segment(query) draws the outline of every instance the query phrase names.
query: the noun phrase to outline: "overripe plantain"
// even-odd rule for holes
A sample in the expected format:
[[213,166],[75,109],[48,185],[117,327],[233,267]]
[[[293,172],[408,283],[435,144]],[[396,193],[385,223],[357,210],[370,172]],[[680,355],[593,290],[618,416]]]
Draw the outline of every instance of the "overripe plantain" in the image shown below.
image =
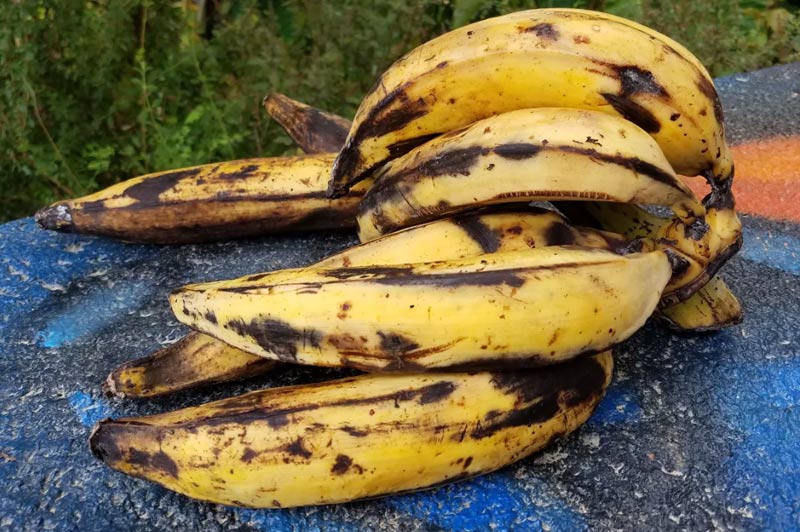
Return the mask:
[[366,375],[318,384],[269,389],[182,410],[153,416],[101,421],[90,436],[91,451],[107,465],[128,474],[154,481],[172,490],[202,500],[238,506],[276,508],[342,502],[436,486],[492,471],[525,457],[569,433],[586,421],[600,400],[611,378],[612,360],[610,351],[598,355],[544,368],[509,372],[438,373],[391,375]]
[[334,157],[330,154],[253,159],[210,164],[150,174],[125,181],[86,197],[58,202],[36,213],[36,221],[46,229],[111,237],[127,241],[167,244],[214,241],[258,235],[307,230],[348,228],[355,226],[355,210],[369,183],[365,183],[343,198],[332,200],[325,197],[326,184]]

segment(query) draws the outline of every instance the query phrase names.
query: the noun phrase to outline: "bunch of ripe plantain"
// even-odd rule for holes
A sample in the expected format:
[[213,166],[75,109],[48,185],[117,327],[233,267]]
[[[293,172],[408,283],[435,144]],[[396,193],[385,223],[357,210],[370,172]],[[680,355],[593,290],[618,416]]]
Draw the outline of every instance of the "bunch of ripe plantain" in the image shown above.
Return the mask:
[[[568,9],[543,9],[513,13],[460,28],[417,47],[383,73],[350,122],[277,94],[266,99],[267,110],[309,155],[219,163],[142,176],[84,198],[54,204],[36,215],[43,227],[115,237],[132,242],[184,243],[286,231],[356,227],[362,243],[311,266],[181,287],[169,296],[174,314],[195,331],[167,348],[117,368],[105,383],[108,393],[122,397],[153,397],[201,385],[259,375],[283,363],[355,368],[366,374],[331,382],[269,389],[160,415],[101,421],[90,438],[92,452],[109,466],[199,499],[232,505],[273,508],[341,502],[431,487],[492,471],[527,456],[571,432],[588,419],[612,379],[612,347],[633,335],[653,313],[673,328],[686,331],[715,330],[741,321],[741,306],[716,272],[742,245],[732,192],[733,164],[725,139],[721,106],[709,74],[688,50],[665,36],[633,22],[603,13]],[[712,191],[700,202],[677,174],[704,176]],[[673,215],[664,218],[639,205],[668,207]]]

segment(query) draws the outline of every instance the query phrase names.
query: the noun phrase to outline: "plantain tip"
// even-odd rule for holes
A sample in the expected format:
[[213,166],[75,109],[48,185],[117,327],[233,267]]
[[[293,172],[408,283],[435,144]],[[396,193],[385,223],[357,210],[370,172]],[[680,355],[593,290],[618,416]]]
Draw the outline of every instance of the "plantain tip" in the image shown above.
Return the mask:
[[57,203],[41,209],[35,213],[35,220],[39,226],[45,229],[66,232],[71,232],[74,227],[71,211],[68,205],[64,203]]
[[100,421],[95,425],[89,438],[89,444],[92,454],[101,461],[106,462],[118,455],[118,450],[115,444],[110,440],[107,428],[113,421],[110,417]]
[[115,372],[111,372],[107,377],[105,381],[101,384],[101,388],[102,392],[106,397],[124,399],[126,395],[117,389],[115,376]]

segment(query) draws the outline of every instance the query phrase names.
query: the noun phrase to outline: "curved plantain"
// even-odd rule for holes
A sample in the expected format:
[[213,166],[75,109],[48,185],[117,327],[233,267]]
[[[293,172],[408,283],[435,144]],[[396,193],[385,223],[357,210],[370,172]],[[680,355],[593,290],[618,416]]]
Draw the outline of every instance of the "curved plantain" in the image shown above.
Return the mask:
[[321,153],[338,152],[344,143],[351,124],[349,120],[317,109],[279,93],[269,94],[262,103],[269,114],[289,135],[304,152],[312,154]]
[[453,30],[416,48],[389,67],[362,101],[344,146],[335,163],[328,191],[334,198],[387,162],[438,135],[493,115],[524,108],[545,107],[570,107],[605,112],[626,118],[654,136],[675,171],[687,175],[707,174],[718,184],[733,174],[733,163],[724,133],[722,108],[711,78],[696,58],[681,45],[656,31],[607,13],[567,9],[538,9],[492,18]]
[[624,340],[641,327],[653,311],[672,272],[667,256],[660,251],[623,256],[603,250],[570,246],[550,247],[490,254],[453,261],[339,268],[313,268],[285,270],[232,280],[186,286],[170,294],[172,310],[181,322],[241,349],[264,357],[300,364],[356,368],[373,371],[405,371],[444,368],[514,367],[552,364],[581,354],[602,351]]
[[428,142],[389,164],[382,170],[360,204],[358,213],[359,235],[363,242],[392,231],[481,205],[539,200],[582,199],[666,205],[695,219],[705,212],[686,185],[679,180],[656,143],[639,127],[619,117],[598,112],[563,108],[541,108],[514,111],[491,117]]
[[101,421],[90,436],[91,451],[108,466],[128,474],[154,481],[172,490],[205,501],[246,507],[277,508],[342,502],[432,487],[492,471],[521,459],[573,431],[589,418],[611,380],[613,362],[610,351],[594,356],[535,370],[519,370],[512,373],[491,372],[388,375],[366,375],[319,384],[268,389],[196,407],[153,416]]

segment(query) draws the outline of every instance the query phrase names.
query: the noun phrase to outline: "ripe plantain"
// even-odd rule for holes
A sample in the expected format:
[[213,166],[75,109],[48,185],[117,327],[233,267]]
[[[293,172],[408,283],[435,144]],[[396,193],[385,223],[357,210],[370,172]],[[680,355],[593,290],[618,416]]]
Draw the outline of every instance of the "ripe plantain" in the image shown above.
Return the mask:
[[168,244],[211,241],[282,232],[353,227],[357,205],[369,184],[365,183],[343,198],[332,200],[325,198],[325,189],[334,155],[322,155],[252,159],[210,164],[146,175],[123,182],[86,197],[58,202],[36,213],[36,221],[46,229],[106,236],[128,241]]
[[[628,243],[613,233],[571,226],[564,217],[553,211],[517,205],[512,207],[463,214],[406,229],[345,250],[317,263],[316,267],[358,267],[379,264],[387,265],[438,260],[455,260],[485,253],[511,251],[555,245],[577,245],[622,251]],[[182,340],[149,356],[128,362],[115,369],[106,380],[106,388],[114,395],[129,397],[153,397],[207,384],[236,380],[270,371],[277,362],[238,349],[212,337],[198,332],[192,332]]]
[[442,368],[511,367],[552,364],[582,354],[602,351],[624,340],[641,327],[653,311],[672,272],[666,254],[659,251],[622,256],[608,251],[570,246],[549,247],[489,254],[459,260],[385,266],[290,269],[232,280],[185,286],[169,296],[173,311],[182,323],[248,352],[285,362],[334,367],[352,367],[373,371],[406,371]]
[[237,506],[276,508],[342,502],[437,486],[492,471],[523,458],[576,429],[589,418],[610,382],[613,362],[610,352],[541,369],[496,372],[365,375],[319,384],[268,389],[195,407],[153,416],[101,421],[90,437],[91,450],[104,464],[131,475],[144,478],[196,499]]
[[711,78],[696,58],[680,44],[659,33],[628,20],[600,12],[565,9],[538,9],[492,18],[453,30],[412,50],[386,70],[359,106],[345,145],[336,160],[327,192],[334,198],[381,166],[433,137],[493,115],[519,109],[539,107],[567,107],[599,111],[624,117],[648,132],[657,141],[675,171],[687,175],[703,174],[720,183],[733,175],[733,162],[724,135],[722,108]]
[[150,355],[126,363],[116,368],[108,377],[103,386],[107,394],[122,398],[152,398],[215,383],[235,381],[263,374],[273,369],[277,362],[249,354],[201,333],[192,332],[177,342]]
[[486,119],[428,142],[388,164],[378,175],[375,183],[362,200],[358,213],[359,235],[364,242],[386,233],[480,205],[538,200],[578,199],[644,203],[672,206],[674,210],[694,219],[706,213],[686,185],[678,179],[657,144],[639,127],[619,117],[598,112],[564,108],[542,108],[513,111]]

